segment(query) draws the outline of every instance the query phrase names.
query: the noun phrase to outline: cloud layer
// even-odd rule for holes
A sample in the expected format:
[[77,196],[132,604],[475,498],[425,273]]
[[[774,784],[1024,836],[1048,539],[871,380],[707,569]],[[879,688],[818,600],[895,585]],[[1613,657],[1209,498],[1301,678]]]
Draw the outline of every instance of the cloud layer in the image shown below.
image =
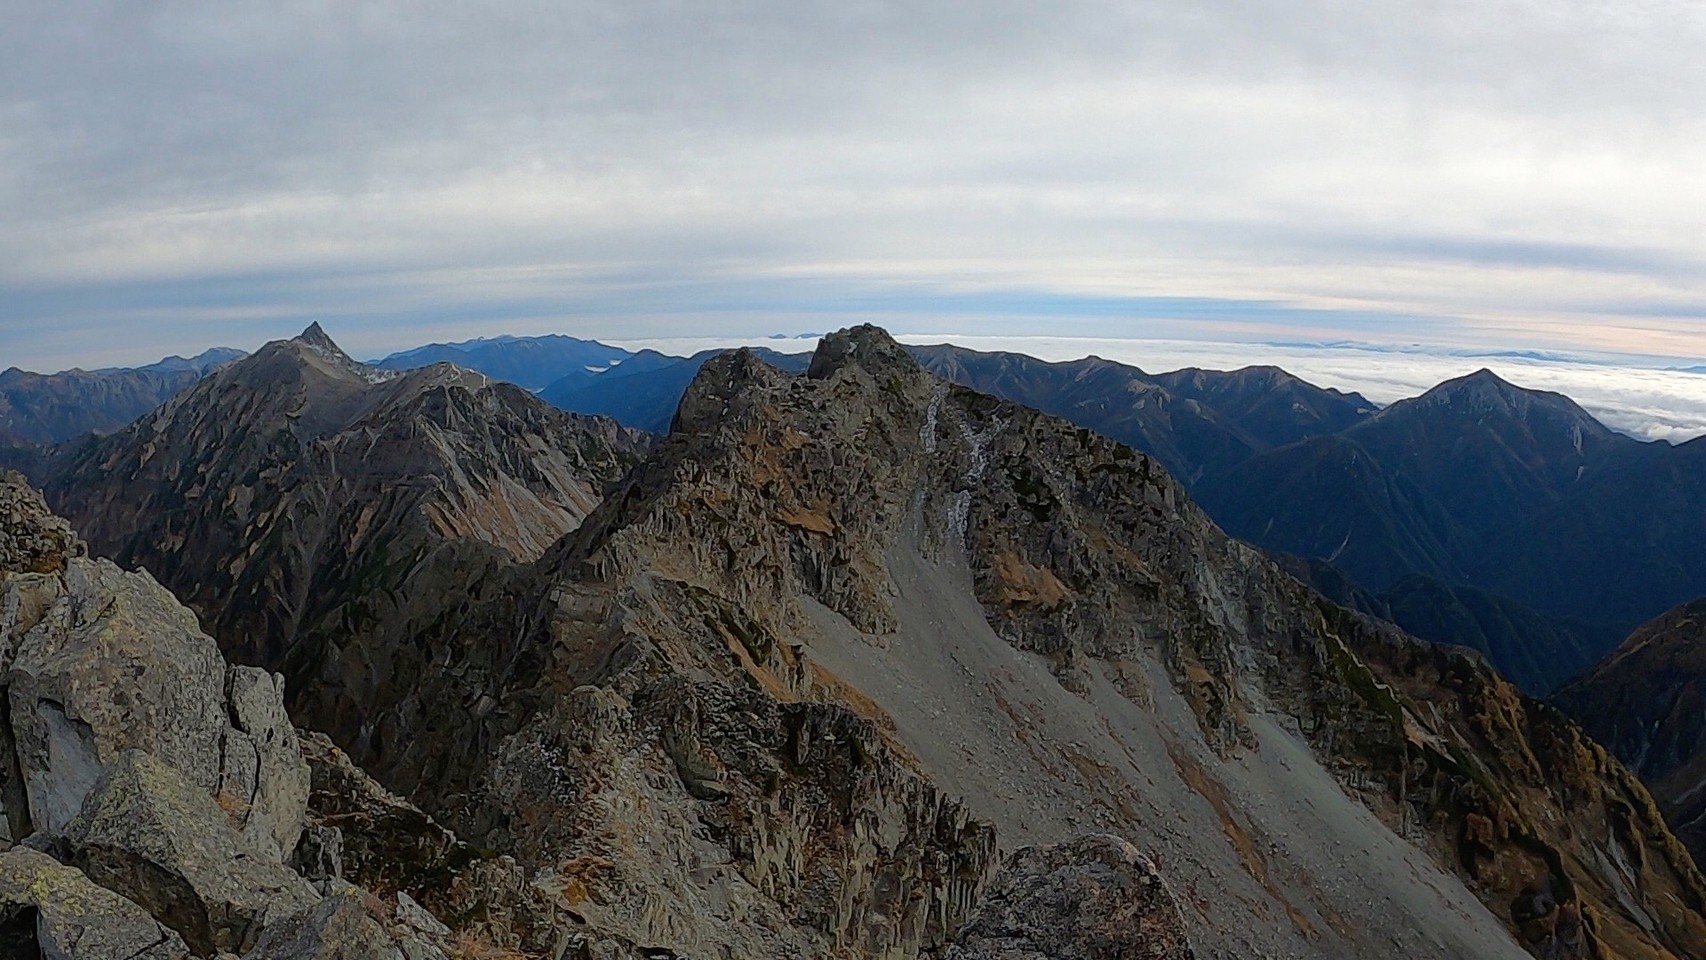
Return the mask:
[[944,313],[1000,331],[1225,339],[1339,336],[1448,345],[1554,346],[1706,357],[1706,182],[1698,176],[1706,130],[1696,99],[1706,83],[1706,13],[1691,3],[1296,2],[1108,3],[549,3],[115,2],[22,0],[0,41],[0,334],[10,361],[38,367],[137,360],[223,341],[246,347],[323,318],[374,349],[436,337],[555,330],[593,335],[769,332],[875,317],[898,329],[938,329]]

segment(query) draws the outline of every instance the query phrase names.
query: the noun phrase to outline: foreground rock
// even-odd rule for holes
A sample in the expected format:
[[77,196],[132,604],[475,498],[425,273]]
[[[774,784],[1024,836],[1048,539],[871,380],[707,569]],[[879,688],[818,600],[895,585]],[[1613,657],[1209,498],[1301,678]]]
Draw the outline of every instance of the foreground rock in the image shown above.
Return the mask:
[[[68,960],[163,960],[268,949],[262,956],[439,959],[450,931],[402,893],[380,897],[328,879],[318,889],[294,870],[309,809],[310,768],[283,709],[281,677],[256,668],[228,666],[191,615],[145,573],[127,573],[106,560],[89,560],[73,534],[16,475],[0,476],[0,754],[0,795],[5,807],[6,842],[29,841],[0,853],[0,948],[10,955]],[[342,870],[341,830],[313,819],[318,864]],[[398,922],[388,928],[371,915],[377,909]],[[514,895],[515,885],[492,888]]]
[[[280,680],[262,670],[227,666],[212,640],[200,632],[194,616],[146,574],[122,571],[108,560],[69,555],[81,551],[61,544],[47,555],[32,547],[25,571],[11,573],[0,585],[0,654],[10,666],[2,681],[11,737],[4,745],[10,761],[5,814],[13,841],[37,829],[58,834],[72,820],[96,782],[126,750],[142,750],[175,769],[184,780],[209,797],[220,796],[242,829],[275,863],[283,860],[295,846],[306,804],[307,770],[282,707]],[[51,523],[32,543],[64,536]],[[28,572],[45,565],[57,571]]]
[[180,960],[190,954],[182,939],[174,932],[160,925],[140,906],[92,882],[79,871],[37,851],[15,848],[0,854],[0,956],[24,958],[43,956],[63,960]]
[[1011,857],[945,956],[945,960],[1183,960],[1195,957],[1185,932],[1184,923],[1173,895],[1151,862],[1128,843],[1116,837],[1099,834],[1060,845],[1022,848]]
[[185,782],[173,768],[141,751],[129,751],[119,757],[88,796],[79,815],[66,827],[64,840],[75,863],[96,882],[131,899],[168,921],[198,954],[247,951],[269,924],[320,899],[307,882],[280,862],[270,859],[236,832],[210,796]]

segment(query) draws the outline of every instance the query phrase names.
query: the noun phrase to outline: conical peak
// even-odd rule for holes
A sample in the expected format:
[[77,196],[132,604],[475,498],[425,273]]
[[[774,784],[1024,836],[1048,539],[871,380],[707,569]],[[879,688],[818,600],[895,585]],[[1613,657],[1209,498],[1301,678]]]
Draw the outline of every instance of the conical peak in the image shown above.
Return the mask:
[[317,321],[312,323],[300,334],[294,339],[304,344],[324,349],[328,349],[342,353],[341,349],[337,345],[326,333]]
[[806,375],[814,379],[827,378],[848,365],[856,365],[873,374],[884,372],[904,371],[911,374],[921,373],[923,369],[912,356],[883,329],[872,324],[863,324],[829,334],[820,341]]

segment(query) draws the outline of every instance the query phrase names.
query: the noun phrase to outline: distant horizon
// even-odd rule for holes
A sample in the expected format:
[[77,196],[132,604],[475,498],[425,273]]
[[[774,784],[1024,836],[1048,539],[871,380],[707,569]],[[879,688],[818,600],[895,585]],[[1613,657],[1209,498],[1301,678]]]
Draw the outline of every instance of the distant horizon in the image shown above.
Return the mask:
[[[980,334],[947,332],[891,332],[899,341],[914,345],[949,343],[975,350],[1021,353],[1050,361],[1068,361],[1097,356],[1160,374],[1187,367],[1226,370],[1255,365],[1274,365],[1318,386],[1358,393],[1381,406],[1423,393],[1439,383],[1485,367],[1520,387],[1563,393],[1609,427],[1640,439],[1682,442],[1706,434],[1706,374],[1684,370],[1685,359],[1586,351],[1457,350],[1414,343],[1385,345],[1341,340],[1330,342],[1248,342],[1158,338]],[[632,351],[649,349],[683,358],[706,349],[756,346],[801,353],[815,348],[816,335],[783,331],[747,336],[693,337],[591,337],[572,332],[483,335],[425,340],[382,350],[363,350],[351,345],[334,322],[326,332],[350,354],[369,363],[428,345],[554,336],[593,340]],[[251,352],[263,343],[245,345],[213,344],[171,356],[191,357],[210,349],[233,346]],[[155,357],[145,362],[115,366],[145,366],[168,358]]]

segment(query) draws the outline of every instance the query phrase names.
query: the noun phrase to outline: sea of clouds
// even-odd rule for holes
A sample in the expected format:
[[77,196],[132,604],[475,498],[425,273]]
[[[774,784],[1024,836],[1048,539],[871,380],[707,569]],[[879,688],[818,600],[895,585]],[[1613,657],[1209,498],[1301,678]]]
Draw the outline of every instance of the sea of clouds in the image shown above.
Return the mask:
[[[1254,364],[1273,364],[1320,386],[1353,391],[1380,405],[1419,395],[1440,382],[1486,368],[1518,386],[1561,393],[1573,399],[1607,426],[1641,439],[1679,443],[1706,434],[1706,374],[1660,366],[1664,361],[1615,355],[1480,353],[1419,346],[1393,347],[1346,343],[1248,343],[1178,340],[946,334],[900,334],[897,339],[910,344],[953,343],[973,350],[1021,353],[1049,361],[1072,360],[1094,355],[1158,373],[1189,367],[1226,370]],[[683,355],[715,347],[758,345],[784,352],[804,352],[816,345],[813,337],[787,338],[678,338],[619,342],[622,347]]]

